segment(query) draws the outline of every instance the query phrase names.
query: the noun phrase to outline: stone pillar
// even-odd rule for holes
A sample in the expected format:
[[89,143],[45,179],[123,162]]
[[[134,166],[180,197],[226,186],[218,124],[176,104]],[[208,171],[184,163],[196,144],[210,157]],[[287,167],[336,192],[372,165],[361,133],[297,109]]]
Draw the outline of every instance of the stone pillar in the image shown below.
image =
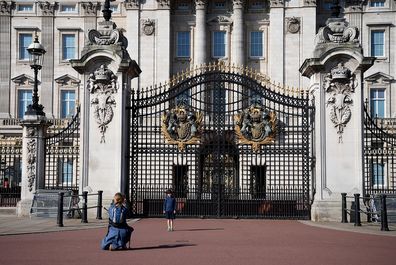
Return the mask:
[[129,56],[127,49],[127,41],[111,20],[99,21],[98,30],[93,29],[88,32],[87,44],[84,48],[80,59],[70,61],[73,68],[83,75],[83,87],[81,111],[82,115],[81,131],[80,135],[82,144],[81,154],[83,154],[81,168],[83,173],[81,186],[83,190],[94,191],[103,190],[104,204],[109,203],[116,192],[124,192],[128,197],[129,189],[129,174],[127,168],[127,161],[129,154],[129,145],[128,134],[130,127],[127,107],[130,101],[130,91],[131,79],[140,75],[140,68]]
[[14,4],[12,1],[2,1],[0,8],[0,37],[1,41],[0,58],[0,95],[1,93],[0,102],[0,118],[10,118],[10,104],[9,97],[10,99],[11,77],[11,71],[10,73],[11,65],[11,15]]
[[195,0],[196,18],[196,22],[194,36],[194,65],[198,65],[207,63],[207,49],[206,44],[208,40],[206,36],[206,10],[207,0]]
[[45,116],[37,115],[25,115],[24,119],[21,123],[23,128],[22,143],[22,176],[21,199],[17,205],[17,216],[29,216],[34,192],[38,189],[44,189],[45,185],[45,140],[46,132],[50,124],[47,120]]
[[243,18],[244,11],[243,6],[244,2],[241,0],[233,0],[233,21],[232,40],[231,44],[232,48],[231,55],[231,63],[235,63],[237,65],[245,65],[245,54],[246,52],[244,42],[244,16]]
[[320,29],[316,37],[317,42],[313,58],[307,59],[300,68],[300,72],[311,80],[311,93],[314,97],[316,113],[315,118],[314,153],[316,164],[314,184],[316,183],[314,199],[311,211],[312,220],[319,221],[340,221],[341,215],[341,193],[345,191],[349,195],[362,192],[362,181],[363,177],[362,170],[363,131],[362,126],[363,90],[362,83],[364,71],[373,65],[374,58],[363,56],[362,48],[359,44],[357,27],[348,27],[344,18],[332,18],[327,21],[327,26]]
[[284,84],[284,0],[270,0],[270,17],[269,40],[269,68],[270,70],[269,75],[274,82]]
[[[127,19],[128,17],[126,28],[126,38],[129,40],[136,40],[129,43],[128,47],[128,51],[132,57],[137,58],[137,64],[140,65],[140,38],[139,34],[140,24],[140,5],[138,0],[132,1],[125,2],[125,6],[127,14]],[[131,87],[135,89],[139,89],[139,78],[132,79]]]

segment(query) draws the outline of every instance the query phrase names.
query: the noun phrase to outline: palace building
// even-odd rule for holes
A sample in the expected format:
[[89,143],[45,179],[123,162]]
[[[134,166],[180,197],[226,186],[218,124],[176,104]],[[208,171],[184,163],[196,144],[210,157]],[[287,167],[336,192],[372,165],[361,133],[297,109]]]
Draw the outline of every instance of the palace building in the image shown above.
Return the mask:
[[[72,189],[77,192],[89,187],[110,192],[121,190],[127,194],[136,215],[159,216],[164,189],[173,188],[178,199],[178,209],[187,216],[250,217],[334,219],[334,215],[325,215],[339,204],[340,192],[374,194],[382,192],[394,193],[396,189],[395,141],[396,95],[396,2],[391,0],[366,1],[300,0],[201,0],[27,1],[0,1],[0,137],[1,157],[0,186],[9,185],[16,187],[23,183],[22,126],[27,106],[32,103],[34,80],[27,49],[37,36],[46,51],[38,79],[38,94],[47,119],[51,121],[44,147],[46,151],[42,182],[36,188]],[[118,146],[114,169],[100,166],[106,153],[104,146]],[[99,176],[102,169],[103,174],[121,175],[109,186],[105,176]],[[111,10],[110,20],[102,20],[103,9]]]

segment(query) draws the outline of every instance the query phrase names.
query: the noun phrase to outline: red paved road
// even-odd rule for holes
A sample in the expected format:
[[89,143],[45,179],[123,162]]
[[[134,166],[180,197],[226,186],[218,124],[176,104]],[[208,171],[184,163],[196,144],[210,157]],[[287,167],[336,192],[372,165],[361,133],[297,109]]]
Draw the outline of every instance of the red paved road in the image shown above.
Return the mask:
[[193,265],[197,264],[258,265],[333,265],[337,264],[360,265],[375,265],[396,264],[396,237],[363,234],[339,231],[309,226],[295,221],[243,220],[202,220],[180,219],[176,220],[176,231],[167,233],[164,220],[160,219],[144,219],[134,224],[135,230],[133,237],[132,250],[113,252],[99,250],[99,243],[107,229],[99,229],[10,236],[0,236],[0,265],[63,265],[79,264],[112,265],[124,264],[145,265]]

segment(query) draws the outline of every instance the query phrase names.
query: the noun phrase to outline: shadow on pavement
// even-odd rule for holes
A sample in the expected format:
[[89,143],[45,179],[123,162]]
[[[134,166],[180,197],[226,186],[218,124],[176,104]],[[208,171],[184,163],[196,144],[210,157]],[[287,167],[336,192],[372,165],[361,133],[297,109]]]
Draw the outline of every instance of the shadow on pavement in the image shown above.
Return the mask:
[[139,247],[135,248],[135,247],[128,249],[125,250],[141,250],[158,249],[176,248],[183,247],[197,246],[196,245],[196,244],[168,244],[164,245],[152,246],[143,247]]

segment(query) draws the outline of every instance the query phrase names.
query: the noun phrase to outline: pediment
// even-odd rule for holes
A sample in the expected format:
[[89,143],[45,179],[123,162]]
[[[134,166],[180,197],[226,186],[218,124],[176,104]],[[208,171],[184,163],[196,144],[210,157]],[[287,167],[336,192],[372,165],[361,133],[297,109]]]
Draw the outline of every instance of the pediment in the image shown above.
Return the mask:
[[364,77],[365,81],[366,81],[374,83],[388,83],[395,79],[391,76],[381,72],[377,72],[365,78]]
[[14,83],[20,86],[29,86],[34,85],[34,78],[30,76],[25,74],[21,74],[21,75],[15,77],[11,79]]
[[232,19],[226,16],[219,15],[214,17],[213,17],[208,20],[207,19],[207,23],[211,24],[215,23],[220,24],[231,24],[233,22]]
[[81,80],[77,78],[67,74],[66,74],[54,79],[56,80],[54,81],[62,86],[74,86],[78,85],[81,81]]

